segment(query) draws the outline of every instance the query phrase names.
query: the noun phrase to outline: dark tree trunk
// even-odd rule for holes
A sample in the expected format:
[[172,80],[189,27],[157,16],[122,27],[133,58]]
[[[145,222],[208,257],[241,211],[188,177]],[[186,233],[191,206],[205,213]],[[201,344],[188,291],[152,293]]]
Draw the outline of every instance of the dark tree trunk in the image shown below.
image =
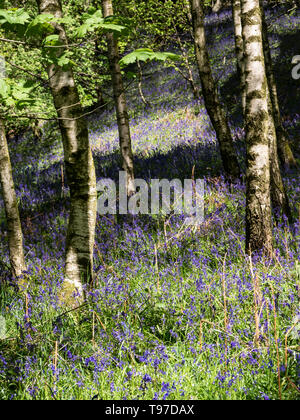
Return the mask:
[[270,49],[269,41],[268,36],[268,32],[263,5],[261,0],[262,23],[263,33],[264,52],[266,71],[270,93],[270,97],[272,105],[272,112],[274,120],[277,137],[277,142],[278,154],[283,168],[287,169],[296,166],[296,161],[293,155],[289,142],[288,135],[286,131],[283,126],[281,116],[278,100],[277,88],[273,70],[273,66]]
[[[127,195],[129,196],[135,193],[134,172],[133,157],[128,113],[127,108],[126,99],[122,76],[119,61],[119,53],[118,42],[112,33],[107,34],[108,56],[113,86],[114,96],[117,118],[121,153],[123,170],[126,172],[127,178]],[[105,18],[113,15],[113,11],[112,0],[102,0],[102,5],[103,15]]]
[[204,14],[201,0],[190,0],[190,4],[192,17],[194,36],[195,50],[197,63],[202,86],[202,90],[206,108],[216,133],[219,144],[224,169],[227,175],[231,178],[238,178],[240,175],[240,170],[236,154],[234,148],[232,136],[226,116],[219,99],[215,82],[212,73],[206,44],[206,40],[204,24]]

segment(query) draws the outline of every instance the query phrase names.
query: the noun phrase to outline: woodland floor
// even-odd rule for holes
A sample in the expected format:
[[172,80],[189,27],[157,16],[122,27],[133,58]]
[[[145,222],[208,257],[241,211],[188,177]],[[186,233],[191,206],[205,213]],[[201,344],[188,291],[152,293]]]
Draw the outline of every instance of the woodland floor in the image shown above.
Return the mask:
[[[98,217],[95,253],[95,284],[84,307],[67,314],[57,303],[57,295],[63,278],[64,246],[68,208],[68,191],[62,178],[62,151],[58,134],[53,136],[53,128],[47,127],[40,143],[28,135],[10,141],[15,181],[23,224],[30,285],[26,300],[23,293],[14,288],[9,275],[7,242],[3,205],[0,201],[0,311],[6,322],[6,337],[0,337],[0,399],[251,399],[297,399],[299,395],[300,356],[299,352],[300,222],[300,187],[299,172],[291,172],[284,176],[295,220],[291,226],[283,219],[274,224],[275,253],[272,262],[258,257],[250,263],[244,253],[245,186],[241,183],[233,189],[224,181],[216,140],[203,104],[194,102],[184,79],[173,69],[157,65],[145,70],[144,95],[152,105],[145,108],[139,96],[135,81],[128,90],[133,145],[135,155],[136,177],[148,180],[155,178],[191,178],[194,167],[195,177],[206,180],[205,222],[200,229],[184,229],[182,217],[147,216],[136,218],[132,224],[118,223],[113,216]],[[268,14],[271,30],[273,54],[284,123],[290,135],[299,164],[300,122],[299,118],[300,82],[291,78],[291,58],[298,53],[300,15],[278,17]],[[229,114],[236,147],[243,169],[245,152],[237,77],[235,73],[234,46],[230,12],[225,10],[219,17],[212,15],[206,19],[212,63],[226,109]],[[89,126],[98,179],[105,178],[117,179],[119,169],[118,136],[114,112],[108,110],[90,119]]]

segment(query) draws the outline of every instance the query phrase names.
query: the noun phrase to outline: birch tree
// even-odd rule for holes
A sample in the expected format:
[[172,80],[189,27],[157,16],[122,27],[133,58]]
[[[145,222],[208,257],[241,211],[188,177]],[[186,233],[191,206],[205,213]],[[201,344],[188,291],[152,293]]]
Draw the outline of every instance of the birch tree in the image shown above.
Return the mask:
[[[115,105],[117,117],[119,136],[120,148],[122,159],[122,166],[127,176],[127,195],[129,196],[135,193],[134,173],[133,156],[131,142],[131,138],[125,91],[119,62],[120,60],[118,42],[112,33],[107,33],[108,56],[113,87]],[[103,17],[106,18],[113,15],[113,9],[112,0],[102,0],[102,5]]]
[[245,114],[246,104],[245,78],[244,50],[243,43],[242,27],[241,14],[241,0],[232,0],[232,11],[234,24],[235,42],[235,46],[237,62],[237,71],[239,79],[241,89],[242,103],[243,114]]
[[262,1],[260,1],[261,6],[262,20],[262,31],[263,35],[264,51],[266,70],[270,94],[271,103],[272,107],[272,113],[274,120],[277,137],[277,145],[279,157],[282,165],[285,169],[296,166],[296,162],[291,149],[289,142],[288,135],[282,124],[282,120],[279,106],[276,82],[274,75],[273,66],[268,36],[268,30]]
[[[278,138],[279,132],[276,130],[275,121],[273,110],[272,91],[271,75],[274,81],[271,58],[268,42],[265,38],[265,33],[263,30],[262,34],[263,38],[265,66],[268,82],[267,96],[268,98],[268,129],[270,152],[270,172],[271,194],[271,200],[273,208],[285,214],[290,220],[291,214],[288,199],[282,178],[278,158]],[[244,44],[242,36],[241,5],[241,0],[233,0],[232,3],[235,29],[236,49],[238,68],[241,84],[243,112],[245,117],[246,103],[246,78],[244,56]],[[262,8],[262,18],[264,17]]]
[[268,93],[268,89],[263,50],[262,27],[262,19],[259,0],[241,0],[242,12],[243,39],[244,45],[246,82],[246,105],[245,122],[246,132],[247,154],[246,159],[247,163],[246,180],[246,251],[249,253],[262,250],[269,255],[272,253],[272,232],[270,186],[270,158],[269,135]]
[[220,0],[213,0],[212,3],[212,11],[216,13],[217,13],[221,10],[222,6],[222,1]]
[[219,99],[216,85],[212,73],[206,44],[206,40],[204,24],[204,14],[202,2],[201,0],[190,0],[190,6],[192,17],[195,51],[197,64],[202,86],[202,90],[206,108],[217,136],[224,169],[227,175],[232,178],[237,178],[240,174],[239,166],[236,154],[234,148],[232,136],[226,116]]
[[[89,282],[93,275],[93,253],[96,217],[97,201],[96,180],[94,164],[89,142],[87,122],[82,116],[82,109],[72,70],[60,66],[55,62],[48,66],[49,83],[58,117],[63,142],[65,166],[70,193],[71,204],[66,243],[66,256],[65,277],[61,294],[61,301],[74,305],[74,294],[79,294],[82,300],[83,292],[83,282]],[[36,0],[40,13],[50,14],[57,18],[63,18],[62,8],[60,0]],[[55,34],[59,35],[60,47],[56,49],[56,56],[59,60],[67,49],[68,41],[63,25],[54,21],[53,26],[55,30]]]
[[0,178],[5,210],[7,222],[8,233],[9,251],[11,267],[13,276],[20,277],[26,269],[23,246],[23,237],[21,224],[18,207],[17,199],[14,184],[11,164],[7,142],[4,123],[0,117]]

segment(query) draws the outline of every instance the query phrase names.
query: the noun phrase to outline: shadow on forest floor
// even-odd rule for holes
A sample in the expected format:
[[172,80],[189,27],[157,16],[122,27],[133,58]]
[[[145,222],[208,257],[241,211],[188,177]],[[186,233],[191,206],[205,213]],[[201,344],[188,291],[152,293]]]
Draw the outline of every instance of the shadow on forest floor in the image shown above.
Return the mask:
[[[14,168],[14,175],[17,191],[20,198],[20,210],[23,217],[31,216],[39,212],[53,211],[66,205],[63,188],[66,183],[62,170],[62,154],[57,130],[50,127],[47,131],[46,138],[38,140],[31,137],[20,139],[11,139],[10,144],[12,151],[12,161],[17,164]],[[159,178],[159,179],[190,178],[194,167],[194,176],[197,178],[222,176],[222,165],[217,145],[212,142],[206,143],[202,142],[194,144],[185,143],[173,146],[167,151],[153,151],[149,156],[140,151],[135,154],[135,177],[144,179]],[[283,118],[295,144],[299,136],[299,129],[295,124],[291,124],[294,115],[298,112],[300,99],[300,82],[291,78],[291,59],[296,53],[295,49],[300,43],[300,32],[289,34],[279,34],[280,42],[278,50],[279,54],[274,62],[274,66]],[[242,121],[240,102],[239,82],[236,72],[231,72],[230,76],[221,86],[222,99],[226,104],[234,126],[240,125]],[[97,151],[94,153],[97,178],[109,178],[118,181],[118,173],[121,168],[119,151],[113,151],[103,154]],[[224,33],[232,23],[229,18],[230,11],[225,11],[222,25],[214,29],[214,21],[208,22],[209,37],[213,39],[213,33],[220,30]],[[160,72],[154,72],[150,84],[163,82],[165,78],[172,79],[172,70],[166,69],[164,75]],[[236,146],[242,167],[244,166],[245,145],[241,139],[236,139]],[[181,82],[175,75],[176,80],[172,81],[172,85],[178,89],[177,93],[182,93]],[[163,109],[168,98],[162,98],[161,104],[156,104]],[[184,105],[180,102],[175,102],[174,108],[180,108]],[[102,114],[93,117],[101,119]],[[108,115],[113,115],[112,111],[108,110]],[[146,111],[143,117],[147,118]]]

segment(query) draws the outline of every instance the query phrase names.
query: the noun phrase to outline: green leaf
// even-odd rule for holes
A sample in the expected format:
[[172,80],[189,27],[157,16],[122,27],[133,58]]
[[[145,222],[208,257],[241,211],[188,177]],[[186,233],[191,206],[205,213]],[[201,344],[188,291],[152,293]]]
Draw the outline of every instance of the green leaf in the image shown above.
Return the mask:
[[49,14],[43,14],[39,15],[29,24],[25,34],[26,37],[37,37],[44,36],[50,34],[54,32],[54,27],[53,29],[52,23],[56,21],[56,19],[53,15]]
[[59,57],[56,64],[61,67],[64,69],[62,70],[67,70],[75,64],[70,58],[71,55],[73,55],[70,51],[66,51],[63,55]]
[[45,46],[49,45],[50,46],[62,45],[60,40],[59,35],[53,34],[54,35],[50,35],[45,38],[44,42],[43,42]]
[[100,25],[99,24],[99,28],[103,29],[107,31],[115,32],[120,33],[125,33],[123,32],[127,29],[126,28],[120,25],[115,24],[111,23],[105,23],[105,22]]
[[33,106],[37,100],[32,96],[32,92],[37,82],[22,80],[17,83],[10,79],[0,79],[0,96],[2,105],[6,107],[16,107],[17,109],[21,109],[27,106]]
[[96,12],[92,13],[87,13],[83,15],[84,23],[80,27],[76,29],[74,33],[75,37],[82,38],[86,36],[88,32],[94,32],[92,31],[102,30],[108,32],[112,32],[118,36],[124,36],[128,35],[129,31],[129,27],[125,26],[122,22],[126,22],[120,18],[114,16],[110,16],[104,19],[102,16],[101,10],[97,10]]
[[178,55],[174,53],[165,52],[165,53],[158,52],[154,54],[156,54],[156,58],[154,58],[161,61],[165,61],[169,59],[169,60],[173,61],[177,61],[181,59],[181,56]]
[[33,90],[34,87],[36,87],[36,81],[34,80],[25,80],[23,83],[23,87],[26,89],[31,90],[29,91]]
[[87,33],[88,32],[90,28],[88,24],[83,24],[74,31],[74,36],[77,38],[84,38]]
[[75,22],[73,18],[69,16],[65,16],[62,18],[57,19],[57,22],[61,24],[67,25],[71,25]]
[[17,100],[21,100],[23,101],[28,99],[30,92],[33,89],[31,88],[25,88],[23,84],[17,84],[13,86],[11,95],[12,95],[13,98]]
[[4,99],[8,97],[10,93],[10,87],[7,83],[5,79],[0,79],[0,96]]
[[172,53],[155,52],[152,50],[148,48],[142,48],[134,51],[130,53],[125,56],[120,60],[120,64],[122,68],[137,61],[141,61],[146,62],[156,60],[161,61],[165,61],[169,59],[173,61],[178,60],[181,58],[179,55]]
[[84,24],[75,30],[74,34],[76,37],[83,38],[87,33],[95,30],[99,24],[103,23],[104,21],[103,17],[102,16],[102,12],[99,10],[95,12],[94,10],[90,10],[89,12],[84,14],[83,17]]
[[18,110],[22,110],[27,107],[30,106],[30,107],[34,106],[36,102],[35,99],[30,99],[28,98],[24,100],[19,100],[15,102],[15,105]]
[[128,71],[126,74],[126,76],[130,79],[135,79],[137,77],[136,73]]
[[30,17],[28,13],[23,10],[25,9],[7,10],[1,9],[0,12],[0,24],[3,24],[2,25],[6,23],[10,25],[23,25],[27,23],[30,19]]

